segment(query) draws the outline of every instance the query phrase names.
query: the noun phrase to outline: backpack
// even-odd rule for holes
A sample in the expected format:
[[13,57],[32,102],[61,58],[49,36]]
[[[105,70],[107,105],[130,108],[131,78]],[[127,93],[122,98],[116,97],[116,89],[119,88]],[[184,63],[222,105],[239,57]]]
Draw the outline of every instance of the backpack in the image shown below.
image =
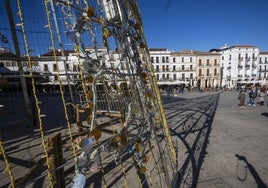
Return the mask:
[[250,90],[249,97],[251,98],[255,98],[255,92],[251,91]]

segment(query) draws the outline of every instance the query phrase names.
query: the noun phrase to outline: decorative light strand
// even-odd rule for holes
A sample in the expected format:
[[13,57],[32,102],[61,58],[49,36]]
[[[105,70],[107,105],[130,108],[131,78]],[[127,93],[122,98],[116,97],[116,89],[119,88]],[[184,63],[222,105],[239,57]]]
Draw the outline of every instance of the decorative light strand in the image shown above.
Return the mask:
[[30,66],[30,74],[32,86],[33,95],[37,111],[37,114],[39,122],[40,131],[42,144],[45,155],[46,161],[48,168],[48,175],[50,186],[51,187],[53,187],[52,176],[50,169],[51,169],[49,161],[49,155],[47,149],[45,138],[44,130],[43,127],[43,123],[41,117],[41,109],[40,109],[35,86],[35,81],[33,77],[32,78],[33,72],[32,70],[33,64],[31,61],[31,57],[29,51],[30,53],[29,46],[27,36],[25,30],[24,22],[21,5],[20,0],[17,0],[18,12],[20,18],[22,31],[23,35],[24,42],[25,44],[26,54],[29,66]]
[[59,83],[61,96],[64,109],[65,117],[68,129],[69,137],[71,142],[72,150],[74,157],[75,163],[77,159],[76,147],[74,143],[74,140],[72,134],[71,125],[70,123],[68,114],[67,109],[66,103],[63,90],[61,78],[60,79],[59,65],[57,59],[57,57],[55,49],[55,43],[54,39],[53,34],[50,17],[50,12],[48,8],[48,0],[44,0],[45,7],[47,16],[48,26],[50,34],[50,37],[52,45],[52,49],[54,58],[57,68],[57,76]]
[[15,184],[13,173],[12,173],[9,161],[6,154],[3,144],[1,134],[0,135],[0,150],[4,159],[6,165],[6,169],[9,175],[11,183],[10,184],[12,188],[15,188],[16,187]]

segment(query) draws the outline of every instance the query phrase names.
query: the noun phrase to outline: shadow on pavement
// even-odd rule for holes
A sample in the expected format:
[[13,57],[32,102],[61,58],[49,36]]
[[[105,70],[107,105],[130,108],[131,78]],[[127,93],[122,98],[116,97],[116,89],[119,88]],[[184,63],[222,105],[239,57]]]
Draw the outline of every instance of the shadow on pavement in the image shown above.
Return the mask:
[[264,116],[267,117],[268,117],[268,113],[266,112],[260,114]]
[[[245,156],[241,156],[237,154],[234,156],[236,156],[238,160],[242,161],[246,164],[247,170],[248,168],[253,177],[258,187],[259,188],[267,188],[267,186],[261,178],[253,166],[253,165],[248,162]],[[239,177],[237,178],[241,181],[244,181],[239,178]]]
[[178,152],[179,163],[178,170],[178,186],[197,187],[200,170],[206,154],[207,154],[206,149],[209,142],[209,136],[212,128],[212,124],[218,104],[219,97],[220,93],[213,94],[196,98],[188,99],[176,97],[163,97],[164,104],[164,108],[166,111],[167,120],[169,124],[171,133],[175,141]]

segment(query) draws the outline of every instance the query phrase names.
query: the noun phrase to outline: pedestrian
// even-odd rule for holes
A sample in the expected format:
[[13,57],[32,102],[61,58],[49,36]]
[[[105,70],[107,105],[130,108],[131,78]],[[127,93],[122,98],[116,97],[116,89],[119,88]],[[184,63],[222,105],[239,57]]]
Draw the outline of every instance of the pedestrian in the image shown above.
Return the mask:
[[259,97],[260,105],[264,105],[264,103],[266,96],[266,92],[264,87],[263,86],[260,90]]
[[245,108],[245,100],[246,96],[244,90],[241,90],[238,96],[238,100],[241,102],[239,104],[240,108]]
[[249,101],[248,105],[251,106],[249,105],[256,106],[255,101],[256,95],[254,90],[253,89],[252,87],[249,92]]

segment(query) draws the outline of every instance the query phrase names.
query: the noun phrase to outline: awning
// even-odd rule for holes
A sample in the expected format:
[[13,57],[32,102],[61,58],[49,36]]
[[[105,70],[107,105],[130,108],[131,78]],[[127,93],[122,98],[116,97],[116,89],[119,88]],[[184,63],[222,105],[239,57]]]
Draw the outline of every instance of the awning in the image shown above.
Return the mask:
[[181,81],[175,80],[177,81],[157,81],[157,84],[160,85],[175,85],[186,84],[186,82],[185,81]]

